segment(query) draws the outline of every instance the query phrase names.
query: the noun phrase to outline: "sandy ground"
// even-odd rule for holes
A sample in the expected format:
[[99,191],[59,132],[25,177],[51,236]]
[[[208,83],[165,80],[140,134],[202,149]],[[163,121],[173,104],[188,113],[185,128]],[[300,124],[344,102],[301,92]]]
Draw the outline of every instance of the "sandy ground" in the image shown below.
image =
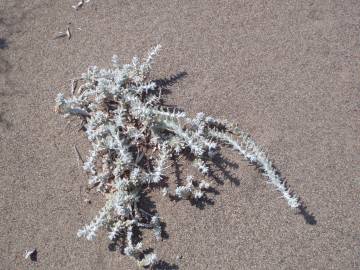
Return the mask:
[[[359,169],[360,89],[360,1],[184,1],[92,0],[76,13],[71,7],[76,1],[35,1],[0,0],[0,269],[136,269],[134,263],[116,251],[110,251],[105,233],[94,242],[76,238],[77,229],[91,220],[103,203],[103,198],[95,194],[85,195],[86,176],[78,165],[73,146],[77,145],[85,156],[89,147],[76,122],[66,127],[66,120],[53,112],[54,98],[58,92],[68,92],[69,80],[80,75],[90,65],[107,66],[113,53],[117,53],[125,64],[135,54],[144,55],[151,46],[161,43],[163,48],[153,72],[153,79],[166,79],[181,74],[169,86],[169,103],[177,105],[192,114],[200,111],[238,123],[266,148],[290,185],[301,197],[307,207],[306,214],[293,212],[257,171],[235,155],[225,154],[230,164],[223,164],[222,177],[224,184],[216,187],[219,192],[214,198],[214,203],[201,210],[186,202],[172,203],[154,193],[151,197],[166,225],[167,239],[158,244],[147,236],[146,246],[153,247],[163,262],[159,269],[360,269],[360,173]],[[37,262],[23,259],[23,254],[30,246],[38,249]],[[65,30],[71,22],[72,39],[54,39],[56,32]],[[83,201],[88,195],[93,203],[89,205]]]

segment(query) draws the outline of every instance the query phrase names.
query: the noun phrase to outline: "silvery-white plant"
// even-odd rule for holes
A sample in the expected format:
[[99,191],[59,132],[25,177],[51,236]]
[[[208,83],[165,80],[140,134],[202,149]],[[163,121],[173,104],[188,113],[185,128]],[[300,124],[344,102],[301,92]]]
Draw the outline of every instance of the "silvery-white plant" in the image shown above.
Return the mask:
[[[164,173],[169,159],[177,158],[181,155],[192,156],[194,166],[204,175],[209,174],[209,163],[217,154],[221,146],[228,146],[243,156],[251,163],[257,165],[269,183],[278,190],[291,208],[299,208],[300,204],[298,197],[289,191],[285,183],[266,155],[251,137],[232,124],[199,113],[193,118],[189,117],[183,112],[171,110],[162,103],[161,92],[154,81],[149,80],[149,74],[153,60],[161,48],[159,44],[150,51],[145,59],[141,60],[135,56],[130,64],[121,65],[116,54],[112,59],[113,68],[100,69],[95,66],[90,67],[79,79],[82,83],[77,89],[72,89],[72,95],[66,99],[62,93],[56,97],[56,111],[66,117],[75,116],[83,118],[86,135],[92,146],[83,168],[89,177],[89,185],[106,195],[106,203],[93,220],[78,231],[78,236],[93,240],[101,227],[105,227],[111,240],[123,238],[125,244],[124,253],[136,260],[141,267],[148,267],[156,264],[157,258],[154,253],[144,254],[141,242],[136,242],[133,237],[134,231],[143,228],[152,229],[157,240],[161,240],[162,231],[160,217],[156,215],[152,216],[139,206],[140,198],[146,194],[147,187],[164,186]],[[174,191],[166,187],[161,189],[163,196],[180,199],[203,200],[211,184],[205,180],[198,180],[189,175],[184,185],[178,184]]]

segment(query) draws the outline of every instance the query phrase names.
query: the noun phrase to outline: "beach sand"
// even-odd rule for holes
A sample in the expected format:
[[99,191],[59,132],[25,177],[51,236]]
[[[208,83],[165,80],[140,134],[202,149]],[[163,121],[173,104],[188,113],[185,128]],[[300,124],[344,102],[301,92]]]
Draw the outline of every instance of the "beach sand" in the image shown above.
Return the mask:
[[[150,197],[166,226],[167,239],[157,243],[149,232],[144,233],[144,245],[155,250],[162,261],[161,269],[360,269],[360,172],[359,167],[360,89],[360,1],[265,1],[115,1],[92,0],[76,12],[71,6],[77,1],[35,1],[0,0],[0,269],[137,269],[136,264],[117,250],[112,251],[104,231],[93,243],[76,237],[77,230],[92,220],[104,202],[104,196],[85,192],[87,179],[78,163],[74,144],[85,157],[90,147],[83,133],[78,132],[80,121],[70,123],[54,112],[54,99],[58,92],[69,93],[71,79],[79,76],[91,65],[108,67],[113,54],[118,54],[123,63],[130,62],[133,55],[144,56],[150,48],[159,43],[163,46],[152,73],[152,79],[174,79],[168,85],[168,103],[183,109],[193,116],[200,111],[238,124],[265,148],[293,190],[300,195],[306,207],[302,214],[292,210],[260,173],[236,154],[224,152],[229,164],[220,164],[219,177],[225,182],[216,186],[218,194],[212,196],[214,203],[201,209],[192,206],[188,201],[172,202],[154,192]],[[69,22],[72,35],[71,39],[53,39],[57,32],[65,31]],[[24,259],[25,249],[37,248],[37,262]],[[174,181],[174,168],[169,168],[170,181]],[[90,197],[91,205],[83,201]]]

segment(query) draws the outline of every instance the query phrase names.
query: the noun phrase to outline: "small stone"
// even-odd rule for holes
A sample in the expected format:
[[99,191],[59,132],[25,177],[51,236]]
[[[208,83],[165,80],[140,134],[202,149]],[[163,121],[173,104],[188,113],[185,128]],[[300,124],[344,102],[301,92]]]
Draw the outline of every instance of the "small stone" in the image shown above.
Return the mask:
[[89,199],[84,199],[84,203],[85,202],[89,204],[91,204],[91,200]]
[[182,259],[184,257],[181,255],[177,255],[176,257],[176,261],[178,261]]
[[30,250],[26,250],[25,255],[24,254],[25,259],[30,259],[32,261],[37,261],[37,250],[35,249],[28,249]]

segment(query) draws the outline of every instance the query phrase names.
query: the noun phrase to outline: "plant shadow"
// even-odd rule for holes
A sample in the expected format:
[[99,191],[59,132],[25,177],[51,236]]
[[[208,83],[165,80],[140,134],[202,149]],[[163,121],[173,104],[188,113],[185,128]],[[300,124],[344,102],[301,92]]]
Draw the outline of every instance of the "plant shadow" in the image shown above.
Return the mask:
[[8,43],[6,39],[4,38],[0,38],[0,49],[7,49],[8,47]]
[[160,260],[154,265],[153,269],[162,270],[175,270],[179,269],[179,266],[175,264],[171,264],[165,261],[161,260]]
[[161,93],[161,95],[167,95],[171,93],[171,91],[169,88],[185,78],[186,78],[187,74],[188,76],[187,72],[183,71],[170,76],[170,77],[154,80],[152,81],[156,83],[158,93]]
[[302,204],[303,205],[300,205],[298,214],[303,216],[304,220],[305,220],[306,224],[311,225],[316,225],[317,223],[317,221],[315,217],[312,213],[308,211],[306,206]]
[[6,119],[4,118],[5,112],[0,112],[0,125],[2,124],[6,129],[10,129],[12,127],[12,123]]

